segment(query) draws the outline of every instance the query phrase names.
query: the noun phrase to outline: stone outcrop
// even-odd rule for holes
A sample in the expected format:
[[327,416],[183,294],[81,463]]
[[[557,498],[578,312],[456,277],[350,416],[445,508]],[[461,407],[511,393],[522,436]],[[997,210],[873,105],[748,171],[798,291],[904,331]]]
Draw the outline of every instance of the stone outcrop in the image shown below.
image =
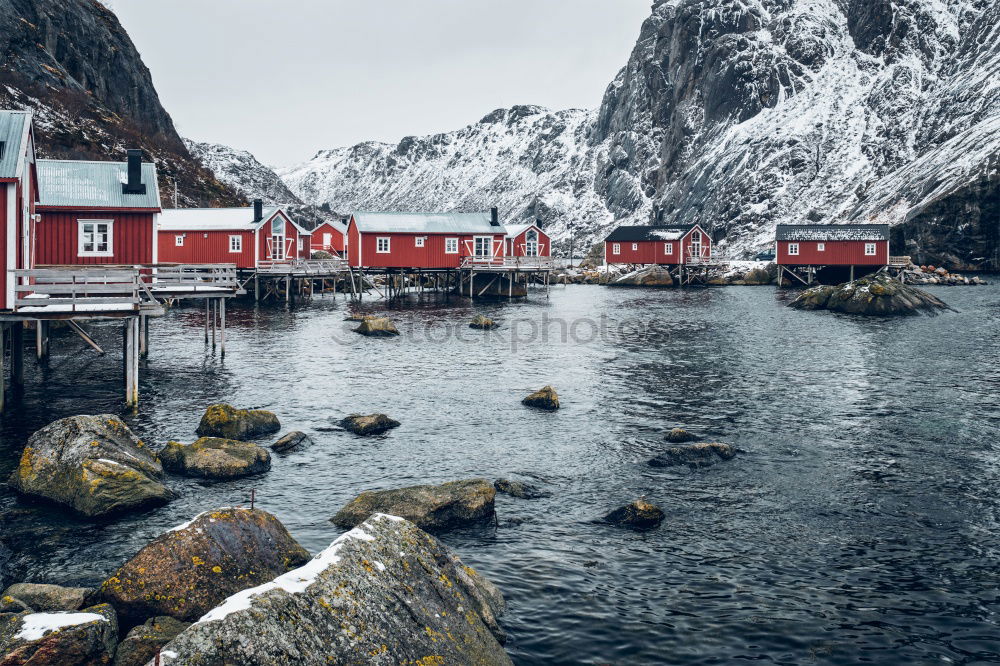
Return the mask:
[[364,318],[358,328],[354,329],[359,334],[369,337],[393,337],[401,335],[391,319],[384,317],[378,318]]
[[30,609],[41,612],[56,611],[75,611],[85,606],[92,597],[94,590],[88,588],[68,587],[46,584],[19,583],[9,586],[0,596],[13,598],[24,603]]
[[381,434],[389,430],[399,427],[401,423],[383,414],[374,414],[370,415],[352,415],[345,418],[340,421],[341,427],[355,434],[364,436]]
[[488,521],[494,518],[496,489],[490,482],[484,479],[474,479],[446,483],[439,485],[423,485],[387,490],[363,492],[337,513],[330,521],[343,528],[353,527],[363,522],[375,513],[384,513],[407,519],[419,527],[431,531],[441,531],[460,526]]
[[558,394],[552,386],[546,386],[541,389],[531,394],[522,400],[522,404],[531,407],[547,411],[555,411],[559,409],[560,405]]
[[602,520],[614,525],[644,529],[656,528],[663,520],[665,516],[663,511],[658,507],[642,499],[640,499],[614,510],[606,515]]
[[267,450],[252,443],[212,437],[202,437],[190,445],[186,445],[176,442],[169,442],[159,454],[165,468],[172,473],[212,479],[227,479],[240,478],[266,472],[271,469],[271,456]]
[[150,619],[143,624],[133,628],[119,644],[115,655],[114,666],[142,666],[155,659],[157,651],[187,628],[190,624],[168,616],[158,616]]
[[494,487],[498,493],[502,493],[518,499],[535,499],[547,497],[552,494],[547,491],[543,490],[530,483],[507,479],[494,480]]
[[623,287],[670,287],[674,285],[674,280],[668,269],[660,266],[653,265],[626,274],[608,282],[608,286]]
[[270,448],[277,453],[283,453],[294,449],[303,445],[310,444],[312,440],[306,434],[299,431],[294,431],[285,435],[275,442]]
[[879,273],[836,286],[820,286],[804,290],[789,306],[797,309],[808,310],[828,310],[842,313],[871,316],[897,316],[924,313],[931,314],[950,309],[946,304],[936,297],[924,291],[905,284],[883,273]]
[[195,433],[200,437],[213,437],[236,440],[249,440],[278,432],[280,428],[280,422],[274,413],[264,410],[255,410],[239,409],[227,404],[216,404],[208,407]]
[[481,314],[475,316],[469,326],[471,329],[485,330],[489,330],[497,327],[497,324],[491,319]]
[[722,461],[732,460],[738,453],[737,449],[729,444],[717,443],[698,443],[685,446],[674,447],[649,461],[649,465],[655,467],[669,467],[685,465],[694,468],[708,467]]
[[7,666],[95,666],[112,663],[118,636],[118,622],[114,609],[105,603],[76,612],[39,613],[26,611],[0,619],[0,664]]
[[34,433],[29,439],[18,465],[8,481],[12,487],[23,493],[63,504],[88,517],[100,517],[165,503],[173,497],[173,493],[161,483],[163,472],[160,462],[118,417],[110,415],[95,416],[77,416],[61,419]]
[[216,664],[239,664],[243,666],[357,664],[384,666],[403,664],[475,664],[485,666],[508,666],[512,663],[500,644],[504,637],[497,620],[506,607],[498,589],[462,562],[440,542],[408,522],[390,516],[376,515],[342,536],[308,564],[263,585],[236,594],[165,646],[166,665],[205,666]]
[[296,542],[273,514],[258,510],[225,508],[201,514],[191,521],[162,534],[142,549],[102,584],[100,594],[131,622],[141,622],[150,617],[165,615],[187,621],[196,620],[227,597],[239,591],[265,582],[302,564],[309,559],[309,553]]
[[665,437],[666,441],[672,443],[683,443],[697,440],[697,436],[679,427],[677,428],[673,428]]

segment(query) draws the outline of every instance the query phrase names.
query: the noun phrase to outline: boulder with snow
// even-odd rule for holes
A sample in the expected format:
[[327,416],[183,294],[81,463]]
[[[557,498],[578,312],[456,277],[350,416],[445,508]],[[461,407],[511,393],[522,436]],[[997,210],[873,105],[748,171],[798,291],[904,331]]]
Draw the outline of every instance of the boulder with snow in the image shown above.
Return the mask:
[[22,493],[63,504],[88,517],[100,517],[165,503],[174,497],[173,493],[162,483],[163,471],[158,459],[121,419],[112,415],[67,417],[54,422],[36,432],[29,438],[18,465],[8,480],[11,486]]
[[501,644],[505,638],[497,620],[506,608],[501,592],[437,540],[408,522],[392,516],[376,515],[337,539],[310,563],[262,585],[237,593],[163,647],[165,665],[238,664],[242,666],[361,664],[384,666],[403,664],[475,664],[483,666],[508,666],[512,663]]
[[271,457],[268,451],[253,443],[213,437],[202,437],[190,445],[186,445],[176,442],[169,442],[159,455],[164,467],[170,472],[195,477],[214,479],[229,479],[240,478],[265,472],[271,469]]
[[100,594],[131,622],[141,622],[150,617],[166,615],[193,622],[228,596],[246,588],[261,584],[307,561],[310,554],[296,542],[274,515],[260,510],[225,508],[200,514],[191,521],[168,531],[148,544],[102,584]]
[[239,409],[224,403],[209,406],[203,416],[196,431],[198,437],[212,437],[236,440],[247,440],[278,432],[280,428],[280,422],[274,413],[266,410],[246,409]]
[[353,527],[363,522],[375,513],[384,513],[405,518],[425,530],[438,531],[490,520],[494,518],[496,488],[486,479],[473,479],[446,483],[439,485],[421,485],[387,490],[363,492],[342,509],[331,519],[334,524],[344,528]]
[[789,305],[794,308],[808,310],[817,310],[824,309],[847,314],[885,316],[911,315],[921,313],[934,313],[944,310],[950,309],[944,302],[927,292],[905,284],[884,273],[879,273],[836,286],[820,286],[805,290]]
[[44,666],[94,666],[112,663],[118,636],[118,623],[114,609],[106,603],[75,612],[57,612],[45,613],[25,611],[0,620],[0,664],[7,666],[35,665]]

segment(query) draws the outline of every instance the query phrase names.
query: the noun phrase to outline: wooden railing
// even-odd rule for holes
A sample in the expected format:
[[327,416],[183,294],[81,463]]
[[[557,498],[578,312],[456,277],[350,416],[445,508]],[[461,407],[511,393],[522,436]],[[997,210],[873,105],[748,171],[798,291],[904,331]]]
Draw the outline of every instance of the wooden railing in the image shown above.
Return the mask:
[[318,260],[308,259],[280,261],[276,260],[262,260],[257,263],[257,273],[320,275],[330,275],[347,270],[347,262],[343,259],[335,258]]
[[904,268],[908,266],[912,263],[912,256],[889,256],[889,266],[895,268]]
[[482,257],[468,256],[463,258],[460,264],[460,268],[494,268],[523,269],[551,269],[555,266],[552,257]]
[[155,288],[209,287],[238,289],[237,268],[235,264],[180,264],[178,265],[160,265],[155,268],[155,272],[151,275],[142,275]]
[[122,311],[139,310],[148,291],[143,283],[138,269],[127,269],[119,267],[103,268],[98,267],[90,268],[77,267],[73,268],[51,268],[13,271],[16,282],[14,307],[15,311],[31,307],[46,307],[61,312],[73,312],[109,310]]

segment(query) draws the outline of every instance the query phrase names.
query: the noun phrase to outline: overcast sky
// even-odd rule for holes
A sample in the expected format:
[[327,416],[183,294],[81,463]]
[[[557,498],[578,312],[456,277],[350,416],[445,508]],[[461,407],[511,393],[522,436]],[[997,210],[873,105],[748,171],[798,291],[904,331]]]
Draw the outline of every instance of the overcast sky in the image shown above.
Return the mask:
[[651,5],[650,0],[168,0],[109,0],[149,67],[163,103],[183,136],[251,150],[262,161],[277,166],[305,161],[318,150],[370,140],[398,141],[404,136],[455,130],[474,122],[496,108],[520,104],[538,104],[552,108],[597,108],[607,85],[626,62]]

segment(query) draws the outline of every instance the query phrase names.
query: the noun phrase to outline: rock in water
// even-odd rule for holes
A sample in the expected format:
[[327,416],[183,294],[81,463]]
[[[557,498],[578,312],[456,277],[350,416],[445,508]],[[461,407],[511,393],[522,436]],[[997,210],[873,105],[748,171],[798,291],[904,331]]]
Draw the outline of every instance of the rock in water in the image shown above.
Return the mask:
[[681,443],[693,441],[697,440],[697,436],[681,428],[674,428],[665,437],[666,441],[672,443]]
[[879,273],[836,286],[821,286],[808,289],[801,293],[789,306],[794,308],[806,310],[818,310],[822,309],[851,314],[883,316],[911,315],[923,312],[930,313],[950,309],[944,302],[927,292],[905,284],[884,273]]
[[470,328],[482,330],[489,330],[497,327],[497,324],[491,319],[480,314],[475,316],[471,323],[469,325]]
[[663,267],[654,265],[634,271],[609,282],[609,286],[628,287],[669,287],[674,285],[674,280],[668,269]]
[[227,508],[201,514],[188,523],[172,529],[152,541],[102,584],[100,594],[131,622],[141,622],[152,616],[168,615],[185,621],[194,621],[229,596],[241,590],[261,584],[302,564],[309,559],[309,553],[295,541],[276,517],[264,511]]
[[301,445],[311,443],[311,439],[305,434],[299,431],[295,431],[287,434],[271,445],[271,449],[276,452],[281,453],[289,451]]
[[731,445],[719,443],[699,443],[686,446],[674,447],[649,461],[649,465],[655,467],[667,467],[687,465],[693,468],[706,467],[713,465],[718,462],[731,460],[736,456],[737,450]]
[[242,666],[357,664],[384,666],[403,664],[510,665],[511,661],[500,644],[505,639],[496,619],[506,610],[502,595],[492,584],[463,563],[439,541],[406,521],[378,514],[342,536],[311,562],[266,584],[236,594],[166,645],[162,653],[170,655],[168,663],[195,666],[238,664]]
[[437,486],[423,485],[388,490],[363,492],[342,509],[331,519],[334,524],[344,528],[353,527],[363,522],[376,513],[384,513],[405,518],[424,530],[439,531],[492,519],[495,514],[495,487],[483,478],[445,483]]
[[112,663],[118,636],[118,624],[114,609],[106,603],[76,612],[45,613],[23,612],[0,620],[0,664],[7,666],[36,665],[43,666],[96,666]]
[[161,483],[163,470],[156,458],[118,417],[110,415],[95,416],[76,416],[58,420],[33,434],[24,450],[18,467],[9,478],[11,486],[23,493],[40,497],[66,505],[87,517],[99,517],[168,502],[175,495]]
[[506,479],[499,479],[494,482],[494,487],[497,491],[519,499],[536,499],[551,496],[548,492],[540,489],[531,484],[523,482]]
[[647,529],[657,527],[664,519],[664,512],[656,506],[640,499],[632,503],[611,512],[604,517],[604,521],[615,525]]
[[115,656],[114,666],[143,666],[155,659],[157,651],[191,625],[168,616],[161,616],[150,619],[143,624],[133,628],[118,646]]
[[200,437],[214,437],[237,440],[246,440],[278,432],[280,428],[280,422],[274,413],[264,410],[254,410],[238,409],[226,404],[216,404],[208,407],[195,433]]
[[540,390],[528,396],[522,400],[522,404],[539,409],[550,411],[554,411],[560,409],[560,404],[558,394],[552,386],[545,386]]
[[355,332],[371,337],[387,337],[398,336],[400,334],[393,322],[388,318],[383,317],[381,318],[365,318]]
[[400,426],[399,422],[383,414],[373,414],[368,416],[358,415],[351,415],[340,421],[341,427],[354,433],[360,435],[377,435]]
[[271,467],[271,457],[268,451],[252,443],[212,437],[202,437],[190,445],[186,445],[176,442],[169,442],[159,455],[165,468],[173,473],[213,479],[227,479],[240,478],[269,471]]
[[20,583],[9,586],[3,593],[2,597],[12,597],[22,602],[28,607],[35,611],[45,612],[52,611],[73,611],[78,610],[86,605],[94,591],[88,588],[79,588],[45,584]]

